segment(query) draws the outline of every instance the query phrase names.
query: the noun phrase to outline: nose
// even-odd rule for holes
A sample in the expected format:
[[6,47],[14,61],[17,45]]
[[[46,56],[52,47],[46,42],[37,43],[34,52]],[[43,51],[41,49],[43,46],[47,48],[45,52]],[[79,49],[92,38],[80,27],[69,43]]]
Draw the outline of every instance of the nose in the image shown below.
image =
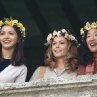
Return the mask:
[[9,38],[9,36],[7,32],[5,35],[5,38]]
[[59,48],[60,44],[58,42],[56,45],[56,48]]

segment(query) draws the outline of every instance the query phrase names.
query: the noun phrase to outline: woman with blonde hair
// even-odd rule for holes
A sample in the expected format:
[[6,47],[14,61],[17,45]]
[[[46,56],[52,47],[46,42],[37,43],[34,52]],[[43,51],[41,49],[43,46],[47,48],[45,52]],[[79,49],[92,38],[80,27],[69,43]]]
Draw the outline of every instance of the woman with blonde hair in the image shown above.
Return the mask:
[[41,66],[35,71],[30,80],[30,81],[34,80],[43,79],[58,78],[68,79],[72,79],[76,77],[76,71],[78,63],[77,56],[77,41],[74,36],[69,33],[69,31],[67,31],[64,29],[63,29],[59,31],[55,31],[54,29],[53,33],[50,33],[47,37],[47,42],[48,48],[46,52],[44,61],[45,65],[46,66]]

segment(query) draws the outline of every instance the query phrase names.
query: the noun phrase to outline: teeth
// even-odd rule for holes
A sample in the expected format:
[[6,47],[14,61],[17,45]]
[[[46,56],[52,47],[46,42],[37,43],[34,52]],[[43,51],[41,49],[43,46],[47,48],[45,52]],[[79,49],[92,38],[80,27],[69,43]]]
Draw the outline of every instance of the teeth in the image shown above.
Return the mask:
[[95,43],[90,43],[90,46],[96,46],[97,44]]
[[4,40],[6,41],[2,41],[6,43],[11,42],[8,40]]
[[96,44],[90,44],[92,46]]

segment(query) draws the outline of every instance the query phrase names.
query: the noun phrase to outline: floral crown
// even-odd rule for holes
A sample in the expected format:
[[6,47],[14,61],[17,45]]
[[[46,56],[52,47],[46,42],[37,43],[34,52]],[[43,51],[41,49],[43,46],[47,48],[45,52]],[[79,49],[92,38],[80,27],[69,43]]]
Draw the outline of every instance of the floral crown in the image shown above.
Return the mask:
[[12,19],[12,17],[8,18],[4,18],[3,22],[1,19],[0,22],[0,30],[2,26],[5,25],[13,26],[17,26],[21,32],[23,38],[26,37],[25,28],[22,23],[15,19]]
[[54,30],[53,33],[49,33],[49,35],[47,37],[47,43],[44,45],[48,45],[52,43],[53,39],[57,36],[64,36],[66,39],[77,43],[77,41],[73,35],[72,34],[68,34],[70,33],[68,32],[64,29],[62,29],[59,31]]
[[83,38],[85,36],[85,32],[89,31],[89,30],[97,28],[97,22],[90,22],[92,23],[87,22],[83,28],[81,28],[80,32],[80,36],[81,34]]

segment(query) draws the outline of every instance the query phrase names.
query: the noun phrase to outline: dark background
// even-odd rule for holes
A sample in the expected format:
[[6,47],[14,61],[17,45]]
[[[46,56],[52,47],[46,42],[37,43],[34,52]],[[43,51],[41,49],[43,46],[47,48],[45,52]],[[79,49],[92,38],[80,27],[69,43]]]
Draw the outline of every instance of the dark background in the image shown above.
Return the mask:
[[24,51],[26,59],[26,64],[28,68],[28,71],[27,82],[31,76],[36,68],[41,65],[43,65],[44,54],[46,49],[47,48],[43,45],[46,41],[46,39],[47,35],[55,29],[57,30],[62,28],[66,28],[70,30],[80,42],[81,40],[80,34],[80,29],[87,21],[91,22],[92,21],[96,21],[97,19],[97,0],[0,0],[0,19],[3,19],[3,17],[9,18],[11,16],[15,19],[17,19],[22,22],[25,26],[27,35],[24,42]]

